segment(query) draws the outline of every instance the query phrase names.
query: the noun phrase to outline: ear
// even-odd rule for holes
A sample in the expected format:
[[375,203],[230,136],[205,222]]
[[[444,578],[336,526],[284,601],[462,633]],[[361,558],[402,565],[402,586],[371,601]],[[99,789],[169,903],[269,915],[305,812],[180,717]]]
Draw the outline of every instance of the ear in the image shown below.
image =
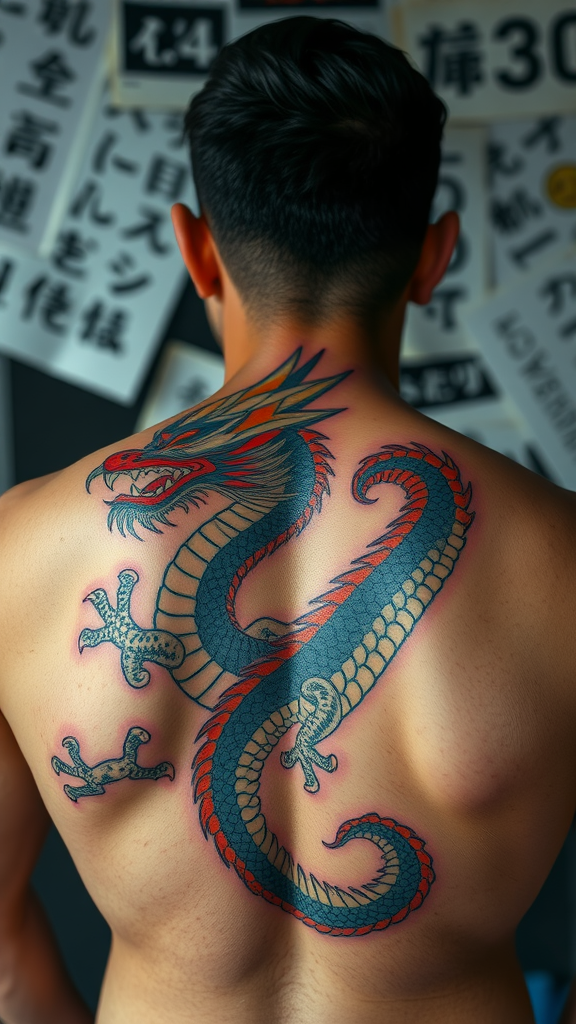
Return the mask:
[[453,211],[448,211],[436,223],[428,226],[424,240],[419,260],[409,285],[408,299],[416,304],[425,305],[430,301],[433,291],[444,275],[448,267],[458,239],[460,225],[458,214]]
[[213,296],[222,298],[222,272],[215,243],[204,214],[197,218],[186,205],[178,203],[172,206],[171,211],[173,227],[182,258],[200,298],[207,299]]

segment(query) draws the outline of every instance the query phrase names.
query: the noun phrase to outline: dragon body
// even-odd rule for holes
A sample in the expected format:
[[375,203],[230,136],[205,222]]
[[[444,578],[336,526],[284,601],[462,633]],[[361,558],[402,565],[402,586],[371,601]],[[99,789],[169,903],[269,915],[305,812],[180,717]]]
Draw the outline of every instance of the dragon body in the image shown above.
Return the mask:
[[298,368],[299,352],[256,386],[199,407],[156,435],[147,447],[114,454],[89,477],[88,487],[99,474],[111,488],[120,474],[150,481],[134,493],[117,495],[110,503],[109,523],[137,536],[136,525],[158,532],[174,509],[199,503],[210,489],[231,498],[226,508],[207,519],[180,547],[168,565],[157,598],[152,629],[142,629],[131,619],[129,598],[139,578],[132,568],[122,571],[115,609],[102,589],[87,595],[103,617],[103,627],[81,631],[80,649],[109,641],[120,647],[124,676],[133,687],[149,683],[145,661],[165,666],[184,693],[212,710],[198,737],[202,741],[193,762],[194,791],[204,834],[212,839],[222,859],[252,891],[324,934],[356,937],[400,921],[422,904],[434,880],[432,861],[423,841],[409,828],[372,811],[340,824],[330,849],[363,837],[380,851],[381,866],[377,876],[356,889],[320,881],[298,865],[267,826],[258,793],[265,762],[287,730],[297,729],[293,746],[279,757],[286,771],[299,765],[309,794],[319,790],[318,772],[336,772],[337,755],[316,749],[367,696],[452,573],[473,518],[470,487],[464,488],[454,461],[419,444],[387,445],[361,462],[352,482],[352,494],[359,504],[371,503],[370,488],[384,482],[402,487],[406,500],[397,518],[295,623],[260,618],[242,629],[234,612],[237,591],[255,565],[305,528],[329,491],[330,453],[314,424],[342,410],[311,409],[309,404],[340,382],[344,375],[307,381],[319,357]]

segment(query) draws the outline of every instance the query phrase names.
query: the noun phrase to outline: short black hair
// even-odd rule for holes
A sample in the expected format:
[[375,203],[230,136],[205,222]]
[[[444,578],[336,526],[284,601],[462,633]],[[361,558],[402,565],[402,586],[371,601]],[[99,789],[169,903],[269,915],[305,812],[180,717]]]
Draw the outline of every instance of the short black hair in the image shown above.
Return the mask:
[[446,116],[445,106],[398,48],[337,20],[301,16],[266,24],[224,47],[215,60],[204,88],[191,100],[185,120],[198,199],[234,284],[254,316],[295,313],[307,322],[320,322],[339,308],[365,318],[395,299],[406,285],[418,259],[438,178],[441,136]]

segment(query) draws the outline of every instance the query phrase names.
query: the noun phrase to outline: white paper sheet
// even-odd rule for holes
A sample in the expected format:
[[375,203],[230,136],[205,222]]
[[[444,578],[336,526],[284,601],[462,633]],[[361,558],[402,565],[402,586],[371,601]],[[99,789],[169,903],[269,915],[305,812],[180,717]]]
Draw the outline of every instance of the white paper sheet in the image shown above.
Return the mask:
[[104,54],[110,28],[110,0],[72,0],[66,3],[43,0],[5,0],[0,7],[0,203],[0,244],[9,244],[31,254],[44,255],[48,253],[64,209],[69,191],[79,168],[102,83],[104,71]]
[[480,298],[484,293],[486,285],[486,203],[485,158],[486,134],[483,128],[448,128],[445,135],[438,188],[433,205],[432,221],[448,210],[455,210],[460,215],[461,233],[457,248],[447,273],[436,289],[430,303],[425,307],[409,304],[402,352],[408,356],[461,352],[469,348],[469,340],[460,320],[460,310],[467,304]]
[[86,153],[83,169],[71,195],[68,210],[49,260],[23,259],[0,247],[0,351],[117,401],[130,405],[136,396],[163,329],[184,283],[185,273],[173,233],[169,211],[175,200],[195,204],[187,151],[181,145],[181,115],[119,111],[110,108],[104,98]]
[[464,314],[466,324],[498,384],[513,399],[533,433],[537,452],[563,486],[576,490],[576,257],[549,265],[489,298],[482,304]]
[[514,403],[501,392],[479,355],[465,354],[449,358],[430,360],[409,360],[402,363],[400,381],[402,396],[411,404],[436,421],[471,438],[556,482],[552,467],[545,462],[536,446],[533,433]]
[[224,363],[222,357],[216,354],[178,340],[171,340],[166,346],[156,376],[152,383],[139,417],[136,429],[143,430],[175,415],[203,401],[222,387],[224,380]]
[[274,0],[231,0],[231,39],[237,38],[265,22],[297,15],[323,16],[338,19],[350,24],[362,31],[368,32],[388,39],[389,29],[385,0],[362,0],[356,3],[340,3],[336,0]]
[[569,0],[474,0],[415,0],[395,7],[391,13],[391,26],[395,41],[410,54],[435,89],[447,103],[453,119],[463,121],[512,118],[574,111],[574,89],[576,82],[576,8]]
[[533,121],[506,122],[492,125],[490,129],[489,145],[490,217],[492,236],[494,283],[500,285],[507,283],[528,270],[534,269],[543,261],[562,255],[565,250],[576,245],[576,118],[554,115]]

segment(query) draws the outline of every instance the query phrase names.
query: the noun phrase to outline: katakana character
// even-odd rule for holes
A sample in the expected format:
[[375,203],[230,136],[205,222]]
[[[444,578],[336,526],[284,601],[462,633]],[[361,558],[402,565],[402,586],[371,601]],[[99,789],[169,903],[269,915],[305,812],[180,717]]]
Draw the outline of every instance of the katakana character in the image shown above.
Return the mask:
[[568,271],[559,273],[548,279],[539,294],[545,299],[550,299],[550,304],[548,307],[548,313],[553,316],[559,315],[563,312],[568,301],[576,299],[576,273]]
[[178,391],[178,397],[186,407],[194,406],[200,402],[205,398],[209,396],[210,391],[205,381],[200,378],[194,378]]
[[139,108],[123,109],[116,108],[109,105],[105,109],[105,118],[111,120],[120,117],[128,117],[132,122],[135,129],[140,133],[151,131],[151,123],[149,117],[145,111]]
[[544,230],[524,244],[516,249],[510,250],[510,256],[520,267],[524,268],[528,259],[535,253],[539,252],[542,248],[553,242],[557,237],[557,231],[551,228]]
[[461,22],[453,33],[448,32],[437,26],[432,26],[427,35],[420,37],[419,42],[427,51],[427,63],[424,73],[433,87],[454,86],[458,94],[466,95],[472,92],[474,86],[485,81],[482,66],[483,54],[478,48],[481,38],[476,25],[471,22]]
[[137,276],[127,276],[136,263],[134,258],[130,253],[120,252],[116,258],[108,263],[108,267],[112,270],[115,275],[121,279],[110,285],[109,290],[115,294],[124,294],[140,290],[152,281],[151,275],[146,273],[142,273]]
[[443,330],[449,330],[454,329],[457,325],[456,309],[458,302],[466,298],[466,292],[464,288],[455,286],[453,287],[445,287],[443,286],[436,289],[429,304],[423,308],[426,316],[432,319],[439,319],[439,327]]
[[564,339],[571,338],[576,335],[576,317],[566,323],[560,327],[559,332],[560,337]]
[[38,306],[38,313],[42,324],[47,330],[60,335],[66,331],[66,325],[59,320],[69,314],[72,307],[72,301],[69,294],[68,285],[57,282],[52,284],[47,275],[42,275],[30,283],[25,293],[25,302],[22,313],[23,320],[31,319]]
[[151,160],[144,186],[144,191],[149,194],[159,194],[164,196],[169,200],[175,203],[185,187],[188,171],[187,166],[183,164],[169,159],[160,155],[155,155]]
[[59,88],[74,81],[77,76],[67,64],[63,55],[56,51],[50,51],[43,57],[35,61],[30,62],[29,66],[38,80],[38,85],[34,86],[26,83],[18,83],[17,87],[18,91],[61,107],[70,106],[71,98],[57,94]]
[[39,170],[44,169],[52,153],[53,146],[43,138],[43,134],[54,134],[59,132],[59,125],[55,122],[44,120],[26,111],[14,112],[12,116],[16,123],[7,136],[4,146],[4,151],[8,154],[14,156],[21,156],[27,158],[30,165]]
[[59,233],[52,256],[52,262],[60,271],[76,278],[84,278],[87,270],[82,266],[77,266],[88,259],[88,254],[96,248],[98,243],[93,239],[85,239],[76,230],[66,230]]
[[174,137],[167,143],[168,148],[179,149],[184,145],[185,140],[183,115],[178,112],[171,111],[164,116],[163,126],[166,132],[175,133]]
[[94,27],[88,28],[84,25],[93,5],[87,0],[42,0],[42,7],[37,19],[46,29],[46,34],[53,35],[60,33],[66,28],[68,29],[68,39],[72,44],[83,47],[88,46],[93,42],[96,36],[96,31]]
[[80,335],[81,340],[92,342],[102,348],[108,348],[117,353],[121,352],[123,348],[121,336],[127,325],[128,317],[125,311],[118,309],[109,311],[101,300],[95,300],[83,313],[82,317],[83,323],[83,329]]
[[158,237],[158,232],[161,226],[166,220],[166,216],[163,211],[159,211],[149,207],[141,206],[140,209],[145,220],[141,223],[132,226],[123,230],[122,236],[126,238],[133,238],[145,236],[153,252],[159,255],[167,254],[171,250],[171,246],[161,242]]
[[[105,133],[98,145],[92,161],[92,168],[95,173],[101,174],[105,173],[108,158],[119,137],[116,133],[110,131]],[[127,173],[134,174],[139,170],[138,165],[133,161],[128,160],[115,154],[112,158],[113,165],[118,169]]]
[[165,49],[160,51],[160,38],[166,30],[166,23],[161,19],[155,16],[144,16],[142,20],[142,26],[140,30],[130,41],[128,45],[130,52],[136,54],[140,53],[145,64],[151,67],[170,67],[177,63],[178,55],[175,49]]
[[0,264],[0,305],[5,305],[4,301],[2,298],[2,293],[6,293],[14,270],[14,265],[13,261],[5,257]]
[[102,195],[102,191],[100,183],[88,180],[83,186],[73,201],[69,211],[71,216],[75,218],[80,219],[87,209],[92,222],[104,226],[109,226],[115,223],[115,215],[111,212],[102,212],[100,208],[100,202]]
[[546,153],[556,153],[561,147],[561,142],[558,133],[562,120],[559,116],[554,116],[541,119],[537,123],[535,127],[522,141],[525,148],[532,148],[542,140],[546,143]]
[[36,187],[35,182],[15,176],[9,179],[2,176],[0,171],[0,226],[24,233],[29,230],[29,226],[25,221],[26,216],[30,213],[36,193]]
[[530,196],[525,189],[520,188],[515,190],[507,200],[493,199],[491,206],[491,218],[494,225],[499,231],[505,233],[518,231],[530,217],[539,217],[543,211],[542,204]]
[[488,169],[490,181],[493,182],[497,174],[509,177],[517,174],[524,168],[524,161],[517,155],[506,161],[507,149],[505,144],[498,142],[493,142],[488,145]]

